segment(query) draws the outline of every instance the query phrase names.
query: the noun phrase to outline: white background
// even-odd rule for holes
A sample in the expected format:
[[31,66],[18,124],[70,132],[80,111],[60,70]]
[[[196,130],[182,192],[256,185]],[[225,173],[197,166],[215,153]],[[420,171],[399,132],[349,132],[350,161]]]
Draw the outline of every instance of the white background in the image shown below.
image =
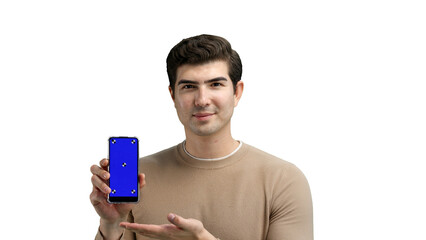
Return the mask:
[[220,35],[228,39],[240,54],[244,68],[245,93],[233,117],[233,136],[266,151],[296,164],[307,176],[313,192],[315,239],[426,239],[425,175],[426,145],[426,8],[422,1],[380,1],[376,0],[344,1],[259,1],[253,2],[213,1],[16,1],[0,2],[0,141],[1,239],[94,239],[99,220],[89,201],[91,188],[89,167],[107,156],[107,137],[114,135],[139,136],[141,155],[147,155],[184,141],[183,129],[177,117],[167,89],[168,85],[165,60],[170,49],[183,38],[204,33]]

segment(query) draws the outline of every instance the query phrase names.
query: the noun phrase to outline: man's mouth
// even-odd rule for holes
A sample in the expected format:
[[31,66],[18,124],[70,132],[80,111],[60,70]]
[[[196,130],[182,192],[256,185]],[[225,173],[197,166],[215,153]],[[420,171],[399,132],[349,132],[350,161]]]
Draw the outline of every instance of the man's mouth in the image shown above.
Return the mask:
[[199,120],[207,120],[211,118],[214,114],[215,113],[196,113],[192,115]]

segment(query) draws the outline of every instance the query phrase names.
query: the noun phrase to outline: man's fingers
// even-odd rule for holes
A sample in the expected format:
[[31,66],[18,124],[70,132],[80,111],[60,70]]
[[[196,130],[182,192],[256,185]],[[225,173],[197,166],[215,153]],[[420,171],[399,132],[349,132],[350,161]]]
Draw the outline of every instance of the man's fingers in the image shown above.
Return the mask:
[[96,175],[103,179],[104,180],[108,180],[110,176],[109,172],[103,169],[96,165],[92,165],[90,169],[92,174]]
[[179,230],[176,226],[171,224],[161,225],[141,224],[135,223],[123,222],[119,224],[121,225],[120,226],[126,229],[137,233],[146,236],[154,236],[159,237],[163,236],[170,235],[170,231],[176,232],[175,231]]
[[105,193],[102,192],[98,189],[94,187],[92,193],[90,195],[90,200],[93,206],[95,206],[102,202],[103,200],[104,202],[105,197]]
[[100,164],[101,167],[105,170],[107,170],[109,162],[109,160],[105,158],[101,160],[99,164]]
[[140,185],[140,189],[142,189],[146,184],[146,179],[145,174],[142,173],[138,175],[138,180]]
[[167,217],[169,221],[170,222],[174,224],[176,224],[180,221],[179,220],[175,218],[177,217],[175,214],[171,213],[169,213]]
[[108,194],[111,191],[108,185],[96,175],[92,175],[91,179],[93,187],[98,189],[104,193]]
[[207,232],[204,228],[202,223],[195,219],[186,219],[182,217],[172,213],[170,213],[167,217],[172,224],[157,225],[122,222],[120,224],[121,227],[139,234],[153,238],[163,239],[199,239],[203,236],[213,236]]
[[175,225],[178,229],[181,229],[192,233],[198,236],[200,234],[201,234],[204,229],[204,226],[202,222],[198,220],[190,218],[187,219],[173,213],[169,213],[167,217],[169,221],[170,222]]
[[170,222],[180,228],[184,229],[188,229],[188,224],[190,224],[187,219],[184,218],[175,214],[171,213],[169,213],[167,217],[169,221]]

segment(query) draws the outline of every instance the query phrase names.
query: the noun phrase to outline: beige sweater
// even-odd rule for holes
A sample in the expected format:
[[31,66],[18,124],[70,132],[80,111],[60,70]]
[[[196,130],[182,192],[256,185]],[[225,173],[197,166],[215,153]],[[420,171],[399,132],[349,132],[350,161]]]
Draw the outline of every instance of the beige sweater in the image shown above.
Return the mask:
[[[141,201],[133,209],[129,217],[129,221],[148,224],[167,224],[167,214],[173,212],[185,218],[192,218],[200,220],[211,234],[223,240],[313,240],[313,217],[311,196],[308,183],[302,172],[294,165],[264,152],[244,143],[236,153],[226,159],[214,161],[204,161],[195,159],[186,154],[181,144],[140,159],[140,171],[146,174],[147,184],[142,190]],[[151,239],[127,231],[121,239],[130,240]],[[103,239],[98,232],[96,239]]]

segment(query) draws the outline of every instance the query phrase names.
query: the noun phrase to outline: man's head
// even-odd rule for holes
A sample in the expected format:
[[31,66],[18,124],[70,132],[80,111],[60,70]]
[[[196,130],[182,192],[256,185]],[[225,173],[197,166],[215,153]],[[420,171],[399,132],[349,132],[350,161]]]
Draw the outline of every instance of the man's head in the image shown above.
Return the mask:
[[177,69],[181,66],[186,64],[193,65],[198,65],[215,61],[222,60],[227,63],[229,71],[229,75],[232,81],[234,88],[234,92],[238,81],[241,81],[242,71],[242,64],[239,56],[237,52],[233,50],[229,42],[225,39],[219,36],[205,35],[205,34],[184,39],[172,48],[167,58],[167,71],[171,88],[174,93],[175,88]]
[[191,136],[230,136],[230,123],[233,112],[239,101],[242,95],[244,84],[241,80],[241,76],[242,68],[240,59],[238,55],[231,47],[228,41],[220,37],[208,35],[201,35],[195,37],[184,39],[171,50],[167,60],[167,66],[170,82],[169,90],[175,106],[179,119],[184,126],[187,138],[191,138]]

